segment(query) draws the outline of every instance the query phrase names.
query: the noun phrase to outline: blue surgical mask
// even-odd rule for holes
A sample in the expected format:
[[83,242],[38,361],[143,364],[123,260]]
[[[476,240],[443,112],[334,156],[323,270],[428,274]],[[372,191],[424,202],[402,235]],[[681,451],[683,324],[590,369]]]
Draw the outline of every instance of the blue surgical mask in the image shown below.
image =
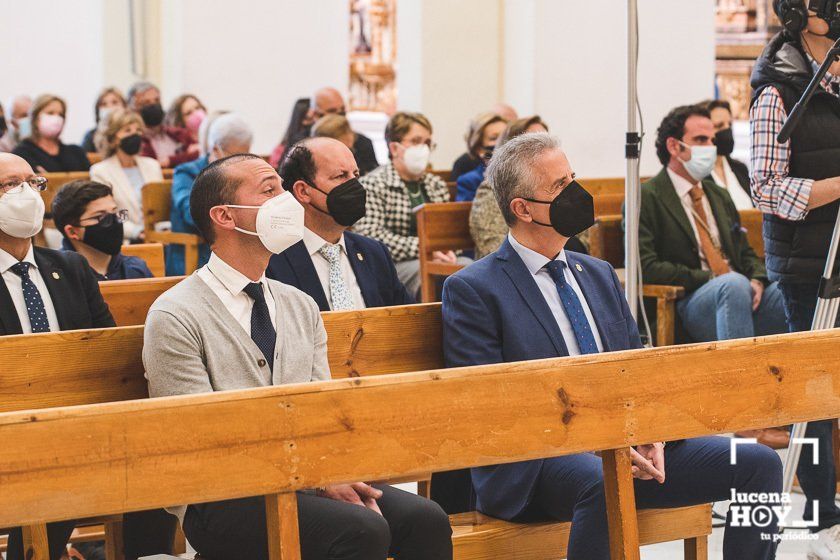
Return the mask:
[[29,117],[25,117],[18,120],[18,139],[22,140],[31,136],[32,132],[31,121]]
[[689,146],[680,140],[680,144],[690,149],[691,157],[688,161],[681,161],[688,174],[696,181],[701,181],[710,175],[714,167],[717,156],[717,147],[713,145],[705,146]]

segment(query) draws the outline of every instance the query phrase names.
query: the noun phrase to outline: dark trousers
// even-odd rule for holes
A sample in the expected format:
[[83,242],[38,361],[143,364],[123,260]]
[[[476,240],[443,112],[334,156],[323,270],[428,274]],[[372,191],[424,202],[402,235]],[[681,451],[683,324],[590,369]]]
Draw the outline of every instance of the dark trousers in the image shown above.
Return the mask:
[[[124,514],[123,522],[124,552],[126,560],[134,560],[140,557],[158,554],[172,554],[174,538],[178,519],[162,509]],[[48,540],[51,560],[59,560],[65,549],[77,521],[68,521],[47,524]],[[10,532],[7,560],[23,560],[22,532],[19,528]],[[84,543],[78,548],[87,558],[89,554],[96,555],[96,543]]]
[[[730,445],[728,437],[705,437],[668,444],[665,449],[665,482],[635,480],[636,506],[641,509],[680,507],[730,499],[732,488],[738,492],[763,493],[780,492],[782,485],[782,465],[777,453],[761,444],[737,446],[737,465],[730,465]],[[592,453],[545,459],[535,490],[533,500],[523,517],[530,520],[547,517],[553,519],[572,522],[568,548],[568,560],[610,560],[609,540],[601,458]],[[772,539],[779,532],[774,520],[766,527],[726,527],[722,552],[724,560],[767,560],[775,558],[776,543]],[[731,510],[726,519],[728,526],[732,515]]]
[[[438,505],[421,497],[387,486],[375,486],[383,492],[383,496],[378,502],[382,515],[360,506],[302,493],[297,494],[298,501],[301,553],[304,560],[383,560],[390,556],[399,560],[446,560],[452,558],[451,530],[448,518]],[[187,541],[207,560],[268,560],[267,537],[264,497],[256,497],[188,506],[183,525]]]
[[[808,422],[806,437],[819,439],[817,464],[813,465],[813,446],[803,446],[796,474],[807,501],[804,514],[804,520],[813,520],[814,501],[819,501],[819,525],[811,530],[815,532],[836,525],[840,522],[840,510],[835,503],[836,483],[835,463],[832,436],[832,428],[836,420]],[[816,308],[818,284],[786,284],[779,283],[783,296],[786,316],[790,332],[810,331]]]

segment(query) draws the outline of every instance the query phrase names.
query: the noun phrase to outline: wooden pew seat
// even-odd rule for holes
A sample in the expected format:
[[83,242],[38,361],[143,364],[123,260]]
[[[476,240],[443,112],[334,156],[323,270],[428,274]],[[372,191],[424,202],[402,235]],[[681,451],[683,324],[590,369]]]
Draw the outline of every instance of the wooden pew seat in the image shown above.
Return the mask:
[[[571,522],[516,523],[499,520],[474,511],[450,516],[453,533],[454,559],[459,560],[494,560],[501,558],[508,560],[553,560],[566,557]],[[669,509],[640,510],[637,515],[640,545],[646,545],[679,540],[694,540],[707,537],[711,534],[711,506],[707,505]],[[694,545],[696,550],[697,543],[689,543],[685,548]]]

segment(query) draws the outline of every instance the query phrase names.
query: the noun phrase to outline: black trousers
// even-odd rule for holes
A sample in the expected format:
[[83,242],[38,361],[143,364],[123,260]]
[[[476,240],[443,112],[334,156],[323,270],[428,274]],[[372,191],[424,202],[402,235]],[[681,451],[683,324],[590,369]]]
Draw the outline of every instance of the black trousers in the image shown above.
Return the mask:
[[[161,554],[172,554],[174,538],[177,525],[177,518],[162,509],[124,514],[123,532],[124,536],[124,552],[126,560],[134,560],[139,557]],[[47,524],[47,530],[50,553],[50,560],[59,560],[66,549],[66,545],[76,524],[76,520]],[[10,531],[7,560],[23,560],[22,531],[18,528]],[[92,547],[84,547],[91,551],[96,547]]]
[[[360,506],[302,493],[298,494],[299,523],[302,558],[306,560],[383,560],[390,556],[400,560],[447,560],[452,558],[451,529],[447,516],[437,504],[418,496],[387,486],[375,486],[383,492],[383,496],[378,502],[382,515]],[[187,540],[207,560],[268,560],[267,537],[264,497],[256,497],[188,506],[183,525]]]

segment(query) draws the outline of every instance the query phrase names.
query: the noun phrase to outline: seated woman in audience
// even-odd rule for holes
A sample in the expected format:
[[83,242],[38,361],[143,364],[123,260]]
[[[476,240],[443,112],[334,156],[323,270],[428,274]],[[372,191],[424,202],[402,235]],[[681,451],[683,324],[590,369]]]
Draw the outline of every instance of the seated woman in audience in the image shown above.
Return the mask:
[[321,118],[312,126],[311,137],[326,137],[336,139],[352,150],[355,140],[356,135],[352,129],[348,120],[345,116],[337,114],[328,114]]
[[470,121],[469,127],[465,137],[467,145],[467,152],[461,155],[453,164],[449,181],[457,181],[460,176],[478,167],[483,161],[482,156],[483,152],[480,141],[484,136],[486,127],[491,126],[496,137],[504,130],[505,119],[497,114],[484,112],[478,115]]
[[123,243],[123,225],[128,215],[127,210],[119,208],[113,196],[112,189],[108,186],[94,181],[78,180],[66,184],[59,190],[52,202],[51,211],[56,227],[63,235],[62,249],[76,252],[84,256],[98,280],[115,280],[152,277],[152,273],[144,261],[137,257],[123,255],[120,250]]
[[310,98],[299,98],[294,105],[287,128],[281,141],[270,154],[269,163],[277,169],[285,154],[286,149],[301,140],[309,136],[310,128],[313,123],[313,118],[310,112]]
[[188,129],[193,136],[193,142],[198,142],[198,132],[201,125],[208,115],[205,107],[195,95],[189,94],[184,94],[177,97],[172,103],[165,116],[164,124],[171,127],[182,128]]
[[210,148],[208,145],[208,136],[209,130],[213,122],[219,117],[231,112],[227,110],[218,110],[208,113],[207,117],[203,120],[199,128],[198,133],[199,159],[205,156],[209,153]]
[[507,121],[500,116],[492,113],[487,113],[477,117],[476,122],[484,124],[473,129],[468,139],[469,152],[478,154],[480,161],[479,165],[472,170],[461,175],[457,179],[457,188],[456,201],[472,201],[479,186],[483,181],[487,164],[492,156],[493,150],[497,143],[499,137],[507,127]]
[[95,134],[101,121],[105,119],[115,108],[126,108],[126,103],[125,99],[120,91],[113,87],[108,87],[103,90],[97,98],[94,109],[96,126],[88,131],[85,135],[81,144],[83,148],[87,153],[96,152],[97,150],[95,143]]
[[710,100],[703,104],[711,115],[715,133],[715,141],[718,156],[711,177],[719,185],[727,189],[738,210],[750,209],[754,207],[751,196],[749,171],[747,165],[731,156],[734,148],[734,141],[732,129],[732,115],[730,103],[725,100]]
[[84,150],[79,145],[69,145],[61,142],[60,137],[65,124],[66,104],[62,98],[49,94],[45,94],[38,97],[32,106],[29,117],[32,125],[31,136],[22,139],[12,152],[25,159],[35,171],[40,173],[49,172],[87,171],[90,167],[90,163]]
[[[231,155],[249,153],[253,137],[253,132],[246,122],[237,113],[228,113],[215,119],[208,132],[208,154],[194,161],[179,165],[174,172],[171,194],[172,202],[170,216],[172,232],[200,234],[191,212],[191,197],[195,180],[202,170],[214,161]],[[185,255],[183,245],[168,245],[166,252],[166,275],[185,275]],[[210,257],[210,246],[202,243],[199,247],[198,267],[205,265]]]
[[198,147],[191,133],[186,128],[172,127],[163,123],[165,114],[161,102],[160,90],[151,82],[137,82],[129,89],[128,96],[129,107],[140,114],[146,127],[140,151],[141,155],[156,159],[163,168],[173,168],[179,164],[194,160],[198,157]]
[[136,240],[141,239],[143,227],[142,201],[141,192],[144,184],[163,180],[161,165],[154,159],[137,155],[140,150],[144,128],[140,115],[127,109],[117,109],[110,114],[107,119],[101,122],[96,138],[97,144],[104,160],[91,167],[91,179],[111,187],[116,204],[127,211],[127,219],[123,226],[126,240]]
[[[449,202],[449,192],[445,182],[439,177],[428,171],[430,154],[433,148],[431,122],[421,113],[400,112],[392,116],[385,129],[385,139],[388,144],[390,163],[382,166],[360,179],[367,190],[366,215],[355,225],[356,232],[380,241],[388,247],[395,262],[398,276],[412,297],[418,300],[421,284],[419,269],[419,247],[415,209],[423,203]],[[436,251],[433,255],[433,262],[470,264],[471,260],[464,257],[457,257],[453,251]]]

